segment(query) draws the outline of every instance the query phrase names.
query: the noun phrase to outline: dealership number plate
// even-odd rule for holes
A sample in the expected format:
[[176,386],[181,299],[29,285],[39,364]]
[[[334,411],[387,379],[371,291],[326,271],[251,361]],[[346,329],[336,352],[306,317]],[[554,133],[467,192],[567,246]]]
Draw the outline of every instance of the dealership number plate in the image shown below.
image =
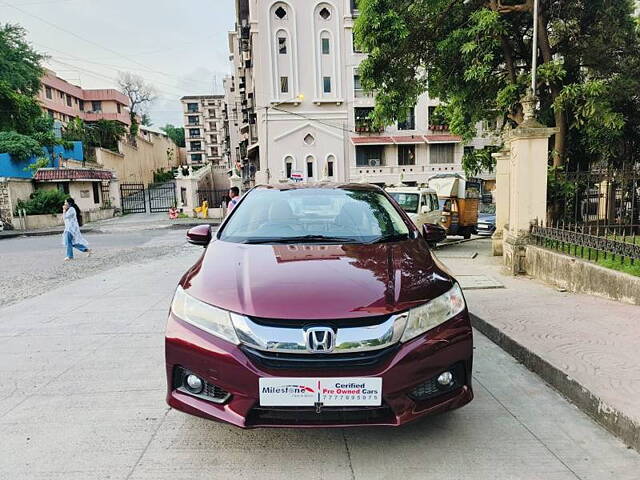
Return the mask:
[[382,378],[259,378],[260,406],[302,406],[311,407],[321,405],[327,407],[364,406],[380,406],[382,401]]

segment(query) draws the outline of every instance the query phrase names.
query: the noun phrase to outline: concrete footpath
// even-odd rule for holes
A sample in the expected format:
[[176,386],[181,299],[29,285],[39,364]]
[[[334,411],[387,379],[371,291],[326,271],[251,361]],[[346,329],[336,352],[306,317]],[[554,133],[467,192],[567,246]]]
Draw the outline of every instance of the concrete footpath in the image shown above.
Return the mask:
[[592,296],[564,292],[527,277],[511,277],[502,272],[502,258],[490,256],[490,239],[482,239],[440,250],[436,253],[463,285],[476,328],[555,388],[602,425],[635,449],[640,450],[640,307],[615,302]]
[[[218,219],[186,218],[180,218],[173,220],[169,219],[165,213],[159,214],[136,214],[114,217],[109,219],[88,223],[81,227],[82,233],[105,233],[126,232],[145,230],[155,230],[176,228],[179,229],[185,229],[202,224],[219,225],[222,221]],[[62,234],[64,230],[64,226],[57,226],[57,227],[27,230],[8,230],[0,231],[0,240],[8,238],[24,237],[45,236]]]

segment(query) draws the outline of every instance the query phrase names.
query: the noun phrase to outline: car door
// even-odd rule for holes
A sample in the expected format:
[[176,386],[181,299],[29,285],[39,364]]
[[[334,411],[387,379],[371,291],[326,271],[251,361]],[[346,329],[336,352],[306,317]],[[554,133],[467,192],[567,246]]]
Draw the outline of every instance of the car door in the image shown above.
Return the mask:
[[430,211],[427,215],[427,223],[437,224],[439,225],[441,221],[442,214],[442,210],[440,208],[438,199],[437,195],[433,193],[426,194],[426,199],[429,203],[430,207]]
[[421,193],[419,197],[418,213],[417,214],[416,225],[420,230],[423,224],[428,223],[433,223],[430,218],[432,217],[431,212],[432,208],[428,194]]

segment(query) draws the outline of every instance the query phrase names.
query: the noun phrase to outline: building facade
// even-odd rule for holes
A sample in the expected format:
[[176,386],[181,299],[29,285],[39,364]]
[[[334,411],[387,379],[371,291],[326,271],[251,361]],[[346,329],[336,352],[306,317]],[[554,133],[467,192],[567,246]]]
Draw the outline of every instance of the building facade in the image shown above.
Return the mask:
[[245,92],[239,92],[241,105],[251,106],[246,115],[250,128],[251,114],[255,116],[257,136],[249,139],[246,155],[239,149],[241,158],[255,169],[255,183],[274,183],[286,181],[294,174],[307,180],[363,181],[388,185],[425,183],[431,175],[443,172],[462,172],[462,159],[465,149],[480,148],[497,142],[489,135],[481,136],[465,146],[436,115],[437,100],[424,93],[406,119],[379,132],[374,129],[368,117],[375,104],[375,96],[362,90],[357,68],[366,55],[357,50],[353,40],[353,25],[358,13],[352,0],[292,0],[281,1],[237,0],[237,29],[229,35],[234,74],[240,71]]
[[217,165],[224,161],[225,125],[225,95],[200,95],[198,96],[186,96],[181,99],[183,105],[185,136],[187,155],[187,163],[198,165],[208,162]]
[[59,77],[52,71],[47,69],[41,80],[42,86],[38,96],[42,109],[55,119],[65,124],[78,117],[86,122],[94,122],[100,120],[108,120],[117,121],[127,126],[131,124],[129,108],[129,100],[127,96],[115,89],[83,89],[78,86],[74,85]]

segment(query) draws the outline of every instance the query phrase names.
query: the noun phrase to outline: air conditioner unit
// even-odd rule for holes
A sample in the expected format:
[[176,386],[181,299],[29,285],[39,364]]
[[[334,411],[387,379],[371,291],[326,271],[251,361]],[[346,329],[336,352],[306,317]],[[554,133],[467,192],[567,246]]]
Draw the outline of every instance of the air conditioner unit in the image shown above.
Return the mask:
[[379,167],[381,164],[381,160],[379,159],[370,159],[369,162],[369,166],[374,167]]

